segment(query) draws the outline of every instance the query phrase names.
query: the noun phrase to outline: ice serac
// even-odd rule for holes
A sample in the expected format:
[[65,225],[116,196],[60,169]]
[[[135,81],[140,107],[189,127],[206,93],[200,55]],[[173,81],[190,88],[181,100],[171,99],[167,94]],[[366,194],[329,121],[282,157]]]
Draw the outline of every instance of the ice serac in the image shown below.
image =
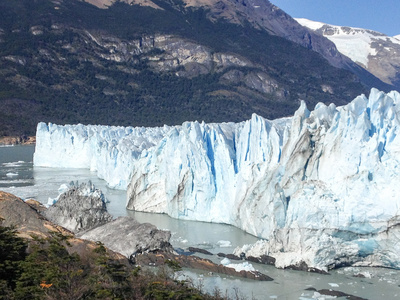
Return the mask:
[[85,126],[81,124],[75,125],[61,125],[38,123],[36,138],[37,136],[36,147],[34,157],[34,165],[42,167],[75,168],[86,168],[96,172],[99,177],[107,181],[111,187],[121,189],[126,189],[137,158],[149,148],[153,147],[171,128],[167,126],[154,128],[132,127],[96,126],[92,125]]
[[254,256],[267,255],[275,258],[276,267],[297,266],[324,269],[347,265],[367,265],[400,268],[399,248],[400,244],[400,184],[399,164],[400,154],[400,95],[397,91],[386,94],[372,88],[368,99],[363,94],[344,107],[319,103],[312,112],[302,103],[293,117],[270,121],[254,114],[250,120],[240,123],[207,124],[196,122],[188,122],[176,127],[138,129],[74,126],[62,126],[39,124],[35,157],[35,164],[60,166],[60,159],[66,167],[78,160],[88,161],[77,166],[94,169],[113,186],[124,187],[129,179],[127,208],[143,211],[166,213],[175,218],[232,224],[263,239],[254,245],[247,245],[235,251]]

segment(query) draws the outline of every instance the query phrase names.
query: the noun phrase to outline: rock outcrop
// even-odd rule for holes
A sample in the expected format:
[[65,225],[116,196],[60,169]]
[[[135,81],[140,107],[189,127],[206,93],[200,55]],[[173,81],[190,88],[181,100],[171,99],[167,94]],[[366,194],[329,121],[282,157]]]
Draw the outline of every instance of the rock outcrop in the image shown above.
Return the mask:
[[[40,238],[51,238],[54,234],[58,234],[68,236],[69,247],[66,248],[69,253],[76,253],[80,255],[85,255],[99,246],[94,242],[77,238],[76,238],[72,232],[61,226],[46,219],[40,212],[44,208],[34,201],[29,201],[30,205],[21,199],[11,194],[0,191],[0,218],[2,219],[1,226],[14,226],[17,231],[19,236],[26,239],[31,240],[36,236]],[[127,259],[123,255],[113,251],[108,251],[110,257],[124,262]]]
[[168,264],[168,260],[171,261],[176,262],[180,267],[197,269],[215,273],[223,274],[261,281],[272,281],[273,279],[269,276],[259,272],[255,270],[251,271],[247,270],[235,270],[235,268],[214,263],[210,260],[194,256],[178,255],[171,253],[159,252],[154,253],[147,253],[140,255],[138,255],[136,259],[138,264],[145,265],[159,266],[161,265]]
[[135,219],[128,217],[120,217],[115,220],[86,232],[79,236],[82,237],[80,238],[95,241],[99,241],[109,248],[122,254],[129,258],[132,255],[144,252],[153,252],[157,250],[167,251],[173,251],[172,247],[169,242],[171,235],[170,231],[159,230],[154,225],[147,223],[138,223]]
[[0,218],[3,219],[2,226],[15,226],[16,229],[21,237],[27,238],[31,238],[32,235],[36,235],[44,238],[50,236],[50,232],[56,232],[68,235],[72,235],[72,233],[64,228],[49,221],[41,215],[35,205],[29,205],[19,198],[11,194],[0,191]]
[[42,214],[51,221],[60,225],[74,232],[78,232],[83,230],[87,230],[106,223],[112,220],[112,216],[107,212],[106,205],[106,200],[104,194],[99,190],[89,181],[88,183],[71,183],[68,190],[60,195],[59,195],[58,200]]
[[26,145],[35,144],[36,140],[37,139],[33,136],[28,136],[25,135],[21,136],[6,136],[0,137],[0,145],[19,145],[21,144]]

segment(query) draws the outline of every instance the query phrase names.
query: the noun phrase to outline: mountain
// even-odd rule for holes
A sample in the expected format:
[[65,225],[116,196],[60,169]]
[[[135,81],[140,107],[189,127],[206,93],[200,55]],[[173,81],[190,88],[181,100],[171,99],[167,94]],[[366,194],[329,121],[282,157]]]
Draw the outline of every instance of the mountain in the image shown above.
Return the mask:
[[333,42],[341,53],[345,55],[383,81],[396,87],[397,90],[400,90],[400,41],[399,36],[391,37],[375,31],[365,29],[342,26],[336,26],[304,19],[295,19],[302,25],[313,30],[317,33],[327,38]]
[[188,120],[203,120],[207,122],[240,121],[248,119],[253,112],[271,119],[292,114],[302,99],[312,107],[318,102],[344,104],[359,94],[369,90],[365,87],[378,86],[387,91],[392,89],[336,51],[333,43],[301,26],[289,16],[267,1],[197,1],[163,0],[130,2],[91,1],[97,5],[75,0],[22,0],[18,1],[4,0],[0,3],[0,119],[0,135],[33,134],[38,122],[99,124],[133,126],[155,126],[180,124]]
[[37,143],[34,159],[34,166],[59,167],[69,166],[92,169],[112,186],[127,189],[128,197],[127,208],[142,211],[164,213],[176,218],[231,224],[265,240],[252,247],[248,246],[237,251],[253,256],[268,255],[276,259],[275,265],[279,267],[300,266],[304,263],[309,267],[327,269],[348,265],[364,265],[400,268],[400,258],[397,248],[400,225],[399,181],[400,113],[400,93],[394,91],[386,94],[373,88],[368,98],[362,94],[345,106],[319,104],[310,112],[303,101],[293,117],[269,121],[254,114],[250,120],[238,123],[212,123],[186,122],[180,126],[156,128],[131,128],[98,126],[39,124],[36,135]]

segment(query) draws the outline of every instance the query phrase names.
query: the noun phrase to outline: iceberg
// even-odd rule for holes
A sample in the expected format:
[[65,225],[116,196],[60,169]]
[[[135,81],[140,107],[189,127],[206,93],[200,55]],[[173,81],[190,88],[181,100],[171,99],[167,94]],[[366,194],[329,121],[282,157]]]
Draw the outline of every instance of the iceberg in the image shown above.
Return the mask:
[[276,267],[303,266],[325,270],[346,265],[400,268],[399,246],[400,202],[399,168],[400,152],[400,94],[395,91],[386,94],[372,88],[368,98],[362,94],[345,106],[317,104],[313,111],[309,111],[303,101],[293,117],[269,120],[254,114],[250,120],[239,123],[208,124],[196,122],[186,122],[181,126],[153,128],[131,128],[98,126],[39,124],[37,130],[37,146],[34,158],[34,165],[62,167],[81,167],[93,169],[113,187],[127,189],[127,208],[141,211],[165,213],[175,218],[232,224],[262,239],[257,244],[240,247],[234,253],[255,256],[267,255],[276,258]]

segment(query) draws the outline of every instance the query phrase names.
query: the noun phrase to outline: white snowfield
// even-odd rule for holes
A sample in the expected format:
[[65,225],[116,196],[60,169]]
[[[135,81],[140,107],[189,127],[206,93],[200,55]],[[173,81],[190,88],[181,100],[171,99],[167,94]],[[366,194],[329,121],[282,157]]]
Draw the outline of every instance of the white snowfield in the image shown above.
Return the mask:
[[385,93],[372,89],[368,100],[363,94],[344,107],[318,104],[311,113],[303,102],[293,117],[270,121],[254,114],[250,120],[240,123],[211,124],[188,122],[179,127],[145,128],[119,128],[100,126],[63,126],[39,124],[34,164],[40,166],[92,168],[112,186],[124,188],[129,179],[127,208],[149,212],[166,213],[175,218],[232,224],[263,239],[254,245],[246,245],[234,252],[255,256],[268,255],[276,258],[276,267],[305,264],[309,267],[324,269],[347,265],[364,265],[400,268],[400,135],[400,94],[396,92]]
[[377,53],[377,44],[391,42],[391,43],[400,45],[400,40],[399,36],[390,37],[382,33],[366,29],[332,25],[301,18],[294,19],[301,25],[309,28],[314,31],[323,30],[323,35],[334,43],[339,51],[343,54],[347,56],[355,62],[361,63],[364,67],[368,67],[369,56],[375,56]]

